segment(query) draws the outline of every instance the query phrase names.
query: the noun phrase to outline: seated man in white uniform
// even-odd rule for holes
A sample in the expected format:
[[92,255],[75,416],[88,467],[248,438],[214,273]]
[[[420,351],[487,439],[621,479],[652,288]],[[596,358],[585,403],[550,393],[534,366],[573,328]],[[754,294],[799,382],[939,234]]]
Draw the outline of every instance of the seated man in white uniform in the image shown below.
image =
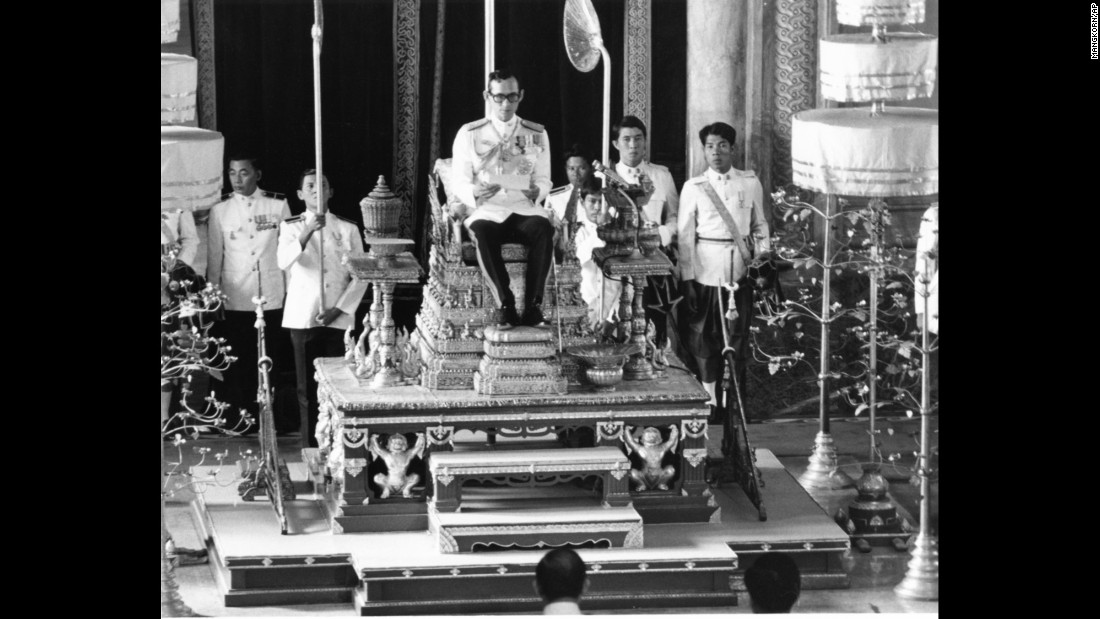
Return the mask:
[[[515,114],[524,94],[516,77],[505,71],[498,70],[489,75],[487,88],[483,94],[491,109],[489,117],[466,124],[458,131],[452,147],[452,189],[462,204],[456,215],[462,217],[476,247],[479,266],[490,283],[489,288],[502,312],[501,325],[547,326],[541,310],[543,292],[553,256],[553,229],[547,209],[536,205],[550,192],[550,147],[547,134],[541,125],[520,118]],[[519,319],[501,249],[504,243],[522,243],[527,249],[523,318]]]
[[[354,279],[339,258],[342,253],[363,252],[363,243],[357,224],[332,214],[320,212],[320,204],[327,204],[334,192],[325,178],[323,198],[317,186],[316,170],[307,170],[302,174],[297,195],[306,203],[306,210],[302,215],[288,219],[280,224],[277,254],[277,265],[286,272],[286,295],[282,326],[289,331],[294,353],[301,430],[311,446],[317,446],[315,434],[318,414],[317,384],[314,375],[313,361],[319,357],[338,357],[344,354],[343,333],[353,325],[356,312],[368,284]],[[324,294],[321,293],[321,252],[323,248]]]

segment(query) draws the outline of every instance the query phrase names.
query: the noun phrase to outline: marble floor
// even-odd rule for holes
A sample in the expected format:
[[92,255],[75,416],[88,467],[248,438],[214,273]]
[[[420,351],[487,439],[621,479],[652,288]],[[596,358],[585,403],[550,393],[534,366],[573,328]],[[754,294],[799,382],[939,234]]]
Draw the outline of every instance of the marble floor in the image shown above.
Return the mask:
[[[892,589],[904,577],[910,555],[892,548],[875,546],[867,554],[854,549],[844,557],[844,565],[850,576],[851,588],[844,590],[804,590],[792,613],[839,614],[879,613],[894,614],[939,614],[938,601],[912,601],[898,597]],[[212,565],[179,566],[175,574],[181,596],[191,609],[203,615],[230,617],[358,616],[352,603],[340,604],[227,608],[217,587]],[[750,424],[750,438],[754,447],[770,449],[796,478],[805,469],[818,427],[814,419],[785,419]],[[835,419],[831,429],[841,467],[853,477],[860,476],[860,462],[867,460],[867,424],[865,419]],[[194,548],[200,545],[185,492],[168,500],[167,523],[179,546]],[[891,483],[890,493],[905,514],[917,525],[919,489],[909,483],[910,471],[899,466],[884,469],[884,475]],[[883,453],[908,453],[900,462],[912,462],[912,432],[920,425],[916,419],[880,419],[879,428],[892,427],[894,431],[883,435]],[[258,447],[255,438],[203,438],[184,445],[184,462],[196,458],[190,450],[197,445],[211,447],[214,452],[229,447],[231,452]],[[645,613],[636,610],[619,612],[604,611],[599,614],[631,615],[646,614],[724,614],[751,613],[745,594],[741,594],[737,607],[661,610]],[[818,504],[831,515],[848,504],[856,494],[853,488],[810,492]],[[293,438],[279,438],[280,451],[288,462],[300,461],[298,440]],[[938,523],[938,486],[933,483],[931,522],[935,534]],[[708,441],[711,450],[717,450],[721,440],[720,432],[712,432]],[[169,447],[169,461],[175,450]]]

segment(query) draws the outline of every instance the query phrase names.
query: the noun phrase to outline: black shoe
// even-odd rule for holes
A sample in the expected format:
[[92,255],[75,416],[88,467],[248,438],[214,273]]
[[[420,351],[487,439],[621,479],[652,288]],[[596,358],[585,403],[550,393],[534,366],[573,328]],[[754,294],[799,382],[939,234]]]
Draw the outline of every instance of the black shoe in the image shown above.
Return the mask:
[[549,325],[545,319],[539,305],[535,304],[531,304],[526,307],[522,319],[522,325],[533,327],[545,327]]
[[501,317],[499,325],[502,327],[504,326],[513,327],[521,324],[519,317],[514,306],[506,305],[501,307]]

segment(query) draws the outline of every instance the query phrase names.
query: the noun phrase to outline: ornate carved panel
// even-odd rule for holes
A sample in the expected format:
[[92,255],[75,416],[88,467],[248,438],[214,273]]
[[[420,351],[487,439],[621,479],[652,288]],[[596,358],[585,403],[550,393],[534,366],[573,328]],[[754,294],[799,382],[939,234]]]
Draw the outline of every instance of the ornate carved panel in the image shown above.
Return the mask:
[[419,109],[418,83],[419,75],[419,26],[420,0],[396,0],[394,7],[394,46],[395,84],[394,119],[395,134],[394,153],[394,191],[403,198],[403,206],[399,219],[399,234],[401,238],[412,238],[413,231],[412,206],[416,200]]
[[198,64],[198,92],[197,101],[199,113],[199,126],[204,129],[217,130],[216,115],[215,52],[214,41],[214,0],[193,0],[194,22],[193,34],[196,60]]
[[627,0],[624,12],[625,18],[624,57],[625,61],[624,86],[624,114],[638,116],[651,130],[651,73],[652,59],[651,52],[652,4],[651,0]]
[[773,135],[772,185],[777,187],[790,183],[792,178],[791,163],[791,139],[792,115],[800,111],[815,108],[816,90],[817,0],[777,0],[775,6],[776,57],[775,62],[775,99]]

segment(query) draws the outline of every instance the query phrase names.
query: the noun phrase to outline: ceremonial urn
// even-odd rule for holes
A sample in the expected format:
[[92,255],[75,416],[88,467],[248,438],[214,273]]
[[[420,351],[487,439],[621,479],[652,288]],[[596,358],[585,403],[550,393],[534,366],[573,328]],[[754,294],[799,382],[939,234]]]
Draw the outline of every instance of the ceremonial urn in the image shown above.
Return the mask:
[[611,345],[596,344],[568,348],[566,352],[582,361],[585,366],[585,375],[589,382],[594,386],[596,391],[603,392],[614,391],[617,385],[623,381],[624,376],[623,367],[630,356],[639,352],[639,347],[634,344],[621,344]]
[[367,243],[372,245],[371,238],[393,238],[398,236],[399,230],[398,222],[403,203],[400,197],[395,196],[387,185],[383,175],[380,175],[375,188],[360,203],[364,226],[364,236]]
[[638,234],[637,243],[642,255],[648,257],[653,255],[660,247],[661,241],[657,223],[650,221],[645,221],[639,229]]

